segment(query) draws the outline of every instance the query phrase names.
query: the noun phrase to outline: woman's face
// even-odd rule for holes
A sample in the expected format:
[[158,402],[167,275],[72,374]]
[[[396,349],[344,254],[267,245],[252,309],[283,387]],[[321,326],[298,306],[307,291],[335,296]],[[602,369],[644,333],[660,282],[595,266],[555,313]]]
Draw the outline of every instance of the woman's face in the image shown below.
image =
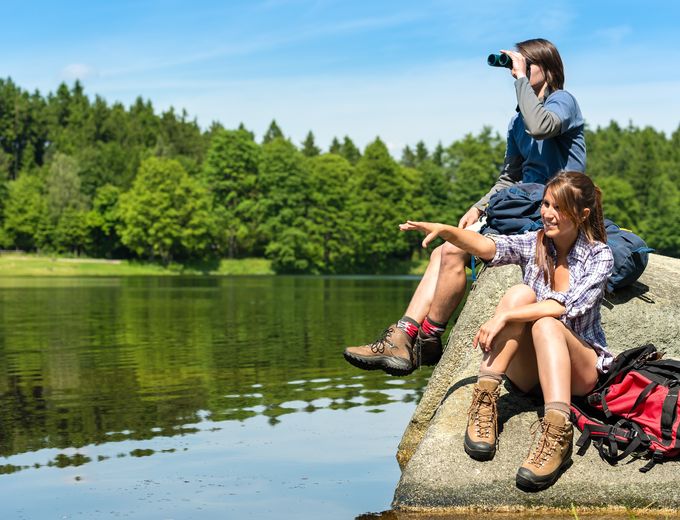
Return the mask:
[[538,65],[531,63],[529,66],[529,81],[531,86],[537,93],[541,92],[546,83],[546,79],[545,74],[542,68]]
[[560,237],[575,237],[578,233],[578,229],[576,225],[566,214],[562,213],[553,196],[551,190],[547,190],[545,194],[541,208],[541,215],[546,236],[553,239]]

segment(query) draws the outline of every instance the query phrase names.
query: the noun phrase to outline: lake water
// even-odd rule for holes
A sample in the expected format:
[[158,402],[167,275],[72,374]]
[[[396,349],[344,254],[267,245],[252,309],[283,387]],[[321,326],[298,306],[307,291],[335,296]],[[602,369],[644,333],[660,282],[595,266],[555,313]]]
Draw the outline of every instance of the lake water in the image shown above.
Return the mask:
[[398,442],[432,371],[424,368],[406,378],[392,378],[380,372],[364,372],[346,364],[341,354],[344,346],[374,339],[384,327],[401,315],[418,281],[412,278],[317,278],[311,277],[157,278],[112,279],[0,279],[0,514],[2,519],[83,518],[191,519],[196,518],[347,518],[388,509],[400,474],[395,458]]

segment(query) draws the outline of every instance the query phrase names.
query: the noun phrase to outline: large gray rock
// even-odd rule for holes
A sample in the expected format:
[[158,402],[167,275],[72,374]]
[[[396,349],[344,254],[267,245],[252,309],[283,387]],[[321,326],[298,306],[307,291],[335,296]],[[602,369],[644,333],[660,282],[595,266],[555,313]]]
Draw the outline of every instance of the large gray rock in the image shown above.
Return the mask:
[[[471,348],[471,341],[480,325],[491,316],[502,294],[511,286],[521,282],[521,272],[515,265],[485,270],[472,290],[451,334],[443,357],[433,373],[426,390],[407,427],[399,446],[397,458],[402,468],[402,475],[394,496],[393,507],[398,510],[457,510],[461,509],[518,510],[526,508],[608,507],[612,506],[664,509],[680,507],[680,465],[675,462],[658,465],[646,475],[638,471],[643,461],[612,467],[602,461],[593,448],[583,457],[574,455],[574,465],[550,489],[537,493],[526,493],[515,487],[515,472],[526,456],[531,442],[529,430],[538,417],[539,404],[503,390],[499,401],[500,444],[495,458],[488,462],[478,462],[469,458],[462,448],[468,407],[481,356],[480,352]],[[605,299],[602,310],[602,318],[609,345],[614,353],[649,342],[666,351],[669,357],[680,357],[680,260],[651,254],[648,269],[635,285]]]

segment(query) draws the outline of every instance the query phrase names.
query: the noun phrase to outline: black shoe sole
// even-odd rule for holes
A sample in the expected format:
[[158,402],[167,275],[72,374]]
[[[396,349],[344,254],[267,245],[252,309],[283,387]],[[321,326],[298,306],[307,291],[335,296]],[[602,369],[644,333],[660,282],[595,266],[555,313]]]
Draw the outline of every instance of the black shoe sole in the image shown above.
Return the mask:
[[437,365],[440,360],[442,356],[442,352],[437,353],[439,354],[430,355],[424,354],[423,352],[421,361],[423,365],[429,366],[433,366]]
[[534,492],[543,490],[553,485],[566,470],[570,468],[574,461],[570,458],[563,463],[560,468],[550,475],[542,478],[536,477],[531,474],[527,471],[530,474],[525,474],[518,472],[516,476],[516,484],[518,488],[525,491]]
[[464,444],[464,450],[472,459],[483,462],[488,461],[493,459],[496,451],[495,448],[490,450],[480,450],[468,445],[468,438],[466,433]]
[[364,370],[376,370],[380,369],[393,376],[403,376],[411,374],[415,369],[409,361],[391,356],[372,356],[369,358],[360,357],[344,351],[343,355],[346,360],[354,366]]

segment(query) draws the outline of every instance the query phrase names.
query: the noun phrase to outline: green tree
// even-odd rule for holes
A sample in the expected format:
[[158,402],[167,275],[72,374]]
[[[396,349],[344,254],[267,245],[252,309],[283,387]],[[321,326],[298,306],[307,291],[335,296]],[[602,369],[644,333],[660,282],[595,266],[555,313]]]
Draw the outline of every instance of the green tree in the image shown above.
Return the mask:
[[50,227],[53,230],[42,245],[48,246],[58,252],[68,252],[79,254],[87,247],[88,233],[86,222],[86,215],[88,203],[87,199],[81,191],[81,181],[79,175],[79,165],[77,159],[58,152],[51,161],[45,183],[48,215]]
[[334,154],[324,154],[311,160],[309,164],[310,172],[309,176],[310,206],[304,224],[304,229],[310,247],[304,249],[309,255],[310,272],[318,273],[351,273],[354,256],[354,245],[357,239],[349,206],[351,195],[349,182],[353,173],[353,168],[347,160]]
[[49,232],[47,203],[44,194],[44,184],[38,176],[25,174],[20,176],[17,180],[9,183],[8,188],[8,195],[4,210],[4,230],[8,246],[27,251],[36,250],[41,244],[47,231]]
[[352,140],[347,136],[345,136],[342,144],[339,149],[339,154],[347,160],[350,164],[355,165],[361,158],[361,153]]
[[401,165],[412,168],[416,166],[416,157],[412,149],[408,145],[402,150]]
[[329,153],[340,155],[342,155],[342,147],[339,141],[336,137],[334,137],[329,148]]
[[618,177],[612,176],[606,176],[597,180],[597,184],[603,192],[603,208],[605,217],[610,219],[621,227],[633,230],[639,232],[640,228],[641,210],[640,202],[635,196],[635,191],[629,182]]
[[166,264],[174,260],[185,260],[195,258],[206,258],[209,254],[214,223],[211,211],[209,194],[199,183],[190,177],[177,160],[152,157],[143,161],[131,190],[123,195],[120,200],[121,216],[123,224],[120,233],[122,242],[139,256],[152,259],[159,259]]
[[88,252],[97,257],[115,258],[125,256],[128,252],[122,244],[118,231],[123,225],[120,215],[119,202],[121,191],[117,186],[107,184],[98,188],[92,203],[92,208],[86,217],[89,233]]
[[416,165],[419,165],[426,161],[429,157],[429,153],[425,144],[422,140],[416,144],[415,157],[415,161]]
[[445,151],[440,141],[438,143],[434,150],[432,154],[432,161],[435,165],[440,167],[444,165],[444,157]]
[[310,129],[305,139],[302,143],[302,154],[308,157],[314,157],[319,155],[320,151],[319,147],[316,146],[315,141],[314,135]]
[[202,177],[212,194],[216,217],[218,234],[217,239],[219,250],[231,258],[243,253],[252,253],[258,238],[257,234],[258,216],[256,210],[258,195],[258,172],[262,149],[252,140],[251,134],[245,130],[226,131],[222,130],[214,135],[203,168]]
[[491,129],[487,127],[482,130],[478,136],[468,134],[461,140],[455,142],[448,148],[445,166],[453,183],[453,209],[458,219],[492,187],[498,177],[500,169],[503,163],[505,143],[498,134],[492,134]]
[[283,132],[278,125],[275,119],[273,119],[270,124],[270,125],[263,138],[263,144],[269,143],[276,139],[284,138]]
[[260,175],[261,197],[258,206],[258,212],[262,218],[258,233],[263,236],[267,244],[265,251],[266,256],[272,260],[272,268],[278,272],[296,273],[309,271],[311,266],[309,258],[313,257],[312,247],[305,234],[305,224],[310,203],[307,164],[303,155],[287,140],[278,138],[263,146],[260,167]]
[[353,200],[352,209],[353,220],[356,226],[357,241],[355,247],[355,260],[357,268],[369,272],[388,272],[396,261],[409,259],[413,248],[404,234],[398,231],[398,224],[413,214],[411,193],[415,179],[410,175],[393,160],[384,144],[379,138],[366,147],[362,158],[357,165],[357,170],[352,183]]

